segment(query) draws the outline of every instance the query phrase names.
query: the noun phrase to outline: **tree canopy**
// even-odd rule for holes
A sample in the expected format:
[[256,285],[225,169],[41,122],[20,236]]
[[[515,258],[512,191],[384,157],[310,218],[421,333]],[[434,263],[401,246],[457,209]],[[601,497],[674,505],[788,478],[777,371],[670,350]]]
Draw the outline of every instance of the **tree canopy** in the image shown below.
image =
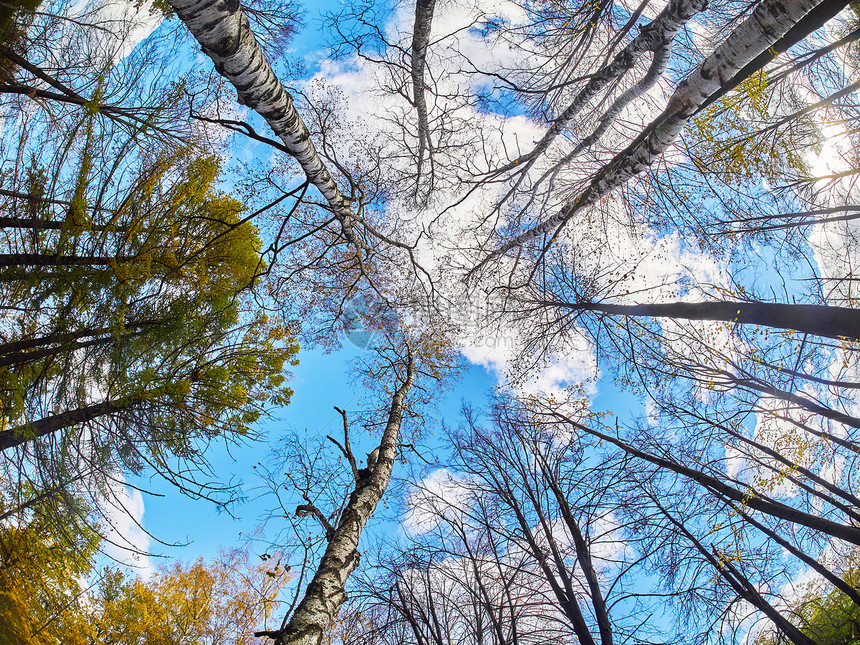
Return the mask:
[[[308,8],[287,1],[170,0],[155,2],[41,0],[0,6],[0,507],[2,610],[14,639],[104,643],[255,642],[248,633],[283,644],[359,643],[635,643],[852,642],[857,606],[856,548],[860,545],[858,316],[860,9],[845,0],[483,1],[349,2],[325,16],[326,58],[308,69],[290,57],[288,42]],[[227,505],[231,489],[207,468],[209,444],[257,438],[292,396],[287,379],[300,345],[334,350],[347,340],[360,349],[361,404],[331,400],[341,432],[285,440],[256,480],[274,506],[265,529],[284,564],[260,571],[269,583],[252,591],[225,563],[166,566],[147,582],[93,566],[116,492],[128,474],[161,475],[185,493]],[[471,361],[496,380],[488,405],[469,404],[434,437],[439,403]]]

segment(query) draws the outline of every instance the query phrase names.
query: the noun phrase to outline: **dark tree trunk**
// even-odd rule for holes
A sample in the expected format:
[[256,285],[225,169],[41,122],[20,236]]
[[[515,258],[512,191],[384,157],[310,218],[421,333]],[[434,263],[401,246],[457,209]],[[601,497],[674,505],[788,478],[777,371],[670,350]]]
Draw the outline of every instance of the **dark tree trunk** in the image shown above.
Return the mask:
[[147,397],[141,396],[107,401],[45,417],[35,421],[5,430],[0,431],[0,452],[69,427],[134,407],[144,402]]
[[586,433],[615,445],[631,456],[648,462],[692,480],[714,493],[758,511],[776,518],[782,519],[846,541],[860,546],[860,528],[841,524],[820,516],[804,512],[790,506],[762,496],[752,491],[741,491],[715,477],[698,470],[652,454],[646,453],[624,442],[620,439],[571,420],[555,412],[554,415]]
[[0,254],[0,267],[37,266],[105,266],[132,261],[135,257],[129,256],[110,257],[102,256],[71,256],[29,253],[18,253],[14,254]]
[[583,304],[556,302],[546,303],[560,308],[634,317],[656,317],[688,320],[719,321],[742,324],[750,324],[779,329],[796,331],[834,339],[843,338],[860,341],[860,310],[844,307],[813,305],[751,302],[712,301],[696,303],[685,302],[627,305],[588,303]]

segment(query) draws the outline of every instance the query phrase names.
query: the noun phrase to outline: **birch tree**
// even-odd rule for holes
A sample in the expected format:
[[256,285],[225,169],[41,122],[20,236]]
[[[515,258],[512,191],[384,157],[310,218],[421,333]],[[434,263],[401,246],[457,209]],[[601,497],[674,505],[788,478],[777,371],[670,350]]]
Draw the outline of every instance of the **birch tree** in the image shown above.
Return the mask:
[[578,213],[652,164],[678,136],[688,120],[713,95],[720,91],[723,80],[732,78],[742,70],[753,73],[745,67],[775,43],[815,7],[817,3],[764,3],[757,6],[754,14],[738,27],[702,64],[694,74],[678,86],[660,117],[648,125],[637,137],[634,142],[596,173],[586,190],[570,201],[557,213],[500,245],[489,257],[501,255],[529,241],[558,231]]
[[[385,387],[387,407],[362,415],[364,422],[379,429],[379,433],[372,437],[372,448],[364,461],[356,455],[356,433],[346,410],[335,408],[342,421],[343,435],[338,439],[329,435],[325,438],[338,449],[341,468],[348,467],[345,477],[329,475],[317,458],[299,458],[295,455],[287,456],[286,463],[279,461],[269,474],[272,490],[286,514],[318,523],[324,537],[319,559],[306,561],[300,573],[298,595],[278,629],[258,631],[255,635],[272,639],[277,644],[321,644],[331,630],[347,597],[347,583],[361,560],[360,539],[367,524],[388,489],[396,462],[403,453],[403,422],[415,402],[418,379],[435,378],[443,368],[447,350],[431,338],[404,338],[398,334],[389,338],[390,346],[377,345],[378,361],[372,377],[378,383],[383,378],[394,378],[392,385]],[[294,487],[303,499],[295,508],[288,508]],[[332,491],[338,479],[344,479],[340,492]],[[282,473],[286,467],[291,474],[285,486]],[[293,527],[297,534],[304,533],[299,524]],[[309,538],[302,536],[299,540],[307,547]],[[313,557],[310,549],[305,549],[305,558]],[[310,580],[304,588],[305,570]]]
[[358,249],[363,251],[367,243],[356,234],[355,227],[361,220],[352,210],[350,200],[342,194],[310,138],[308,128],[295,108],[293,98],[281,84],[256,41],[247,18],[238,3],[223,2],[209,5],[197,2],[174,2],[170,5],[202,46],[205,53],[212,59],[217,71],[237,88],[239,101],[258,112],[266,121],[283,144],[286,152],[296,159],[308,179],[326,199],[340,225],[343,238]]

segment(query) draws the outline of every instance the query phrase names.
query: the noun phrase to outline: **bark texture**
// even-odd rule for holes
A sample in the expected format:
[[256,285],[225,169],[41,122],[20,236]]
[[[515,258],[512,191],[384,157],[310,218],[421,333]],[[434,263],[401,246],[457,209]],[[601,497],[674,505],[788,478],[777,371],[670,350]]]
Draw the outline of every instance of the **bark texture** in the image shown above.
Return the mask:
[[[677,34],[689,20],[707,6],[707,0],[673,0],[654,20],[643,28],[638,36],[631,41],[611,62],[598,72],[593,77],[568,106],[555,120],[551,128],[531,151],[500,170],[509,170],[527,162],[531,162],[546,150],[554,140],[581,111],[590,100],[613,81],[621,77],[633,67],[640,56],[649,51],[654,52],[656,67],[661,67],[660,62],[670,54],[671,44]],[[644,80],[645,89],[633,88],[640,94],[648,89],[651,75],[651,70]]]
[[83,423],[137,406],[144,402],[147,398],[140,396],[123,399],[107,401],[45,417],[27,424],[0,431],[0,452],[78,424]]
[[203,52],[211,58],[217,71],[236,88],[240,102],[260,114],[283,143],[287,152],[297,160],[308,179],[322,194],[340,223],[344,239],[363,250],[368,247],[356,234],[354,227],[358,218],[352,210],[349,199],[341,193],[310,138],[308,128],[295,108],[293,99],[278,79],[259,46],[238,0],[169,0],[170,5],[201,45]]
[[749,63],[716,93],[710,97],[699,109],[700,111],[723,96],[736,87],[745,79],[802,40],[808,35],[819,28],[842,11],[847,4],[842,0],[824,0],[794,26],[782,37],[766,50]]
[[604,314],[637,317],[657,317],[690,320],[721,321],[742,324],[750,324],[779,329],[789,329],[822,337],[860,340],[860,310],[845,307],[755,302],[714,301],[690,303],[684,302],[626,305],[591,303],[551,303],[560,308],[582,311],[591,311]]
[[411,55],[411,75],[413,86],[413,100],[418,115],[419,137],[418,160],[418,174],[421,175],[425,151],[432,156],[433,150],[430,135],[428,113],[426,102],[424,74],[426,63],[426,57],[435,5],[435,0],[416,0],[416,4]]
[[368,456],[368,467],[356,473],[356,485],[337,525],[331,533],[328,545],[304,596],[286,625],[278,633],[257,633],[274,637],[276,645],[322,645],[326,632],[336,618],[341,606],[346,599],[345,586],[349,577],[358,565],[360,557],[358,546],[362,531],[388,487],[397,451],[405,399],[414,382],[414,364],[410,354],[406,367],[406,375],[403,383],[393,394],[387,422],[378,448]]
[[[622,185],[648,167],[674,142],[689,120],[710,97],[732,82],[741,82],[739,71],[744,70],[748,75],[756,71],[748,65],[776,43],[819,4],[821,0],[765,0],[756,7],[751,16],[735,29],[689,78],[684,80],[672,95],[664,112],[654,121],[624,150],[600,170],[583,192],[554,215],[502,245],[487,258],[484,263],[532,240],[561,228],[577,213],[606,195],[615,188]],[[808,31],[794,34],[798,39],[816,30],[818,20],[806,24]]]

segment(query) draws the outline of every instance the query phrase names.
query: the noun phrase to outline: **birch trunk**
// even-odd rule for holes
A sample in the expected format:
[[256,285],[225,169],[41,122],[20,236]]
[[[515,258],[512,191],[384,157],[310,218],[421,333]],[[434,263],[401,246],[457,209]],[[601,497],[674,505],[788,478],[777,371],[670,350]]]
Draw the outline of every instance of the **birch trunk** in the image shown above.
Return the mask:
[[700,111],[712,103],[718,100],[752,74],[761,69],[767,64],[796,44],[840,13],[847,4],[842,0],[823,0],[816,8],[796,24],[770,47],[749,63],[716,93],[710,97],[699,109]]
[[[553,216],[505,243],[484,260],[482,264],[532,240],[561,228],[576,214],[625,183],[654,162],[674,142],[688,121],[709,98],[730,82],[741,81],[737,74],[743,69],[748,75],[755,72],[747,65],[777,42],[808,13],[820,4],[821,0],[766,0],[757,6],[752,15],[733,31],[693,74],[682,82],[673,94],[664,112],[654,121],[623,151],[601,169],[582,193]],[[815,29],[815,22],[808,24],[807,35]]]
[[341,193],[311,140],[309,131],[295,108],[293,99],[278,79],[259,46],[238,0],[169,0],[170,5],[201,45],[203,52],[211,58],[217,71],[236,88],[240,102],[260,114],[283,143],[287,152],[297,160],[308,179],[323,195],[340,224],[344,238],[358,248],[366,249],[367,245],[356,234],[354,226],[358,218],[351,209],[350,200]]
[[416,0],[415,14],[411,55],[411,74],[413,85],[413,99],[418,116],[419,136],[418,160],[417,169],[419,180],[422,173],[423,160],[425,151],[432,156],[433,150],[430,135],[427,105],[426,104],[424,74],[426,63],[426,57],[435,5],[435,0]]
[[375,463],[369,455],[367,469],[358,471],[355,487],[337,525],[331,533],[328,545],[304,596],[286,625],[275,633],[257,632],[258,636],[268,636],[275,639],[275,645],[322,645],[326,632],[333,623],[346,597],[345,586],[348,579],[359,563],[359,540],[364,527],[387,489],[396,456],[405,399],[414,382],[414,363],[410,354],[406,367],[406,379],[393,395],[386,425],[378,448]]
[[639,35],[635,38],[607,65],[598,71],[567,107],[555,120],[551,128],[531,151],[498,171],[502,172],[532,161],[549,148],[550,144],[567,126],[592,98],[612,82],[620,78],[631,69],[642,54],[649,51],[654,52],[655,60],[659,61],[670,53],[671,44],[677,34],[690,19],[707,7],[707,0],[674,0],[650,23],[643,27]]

